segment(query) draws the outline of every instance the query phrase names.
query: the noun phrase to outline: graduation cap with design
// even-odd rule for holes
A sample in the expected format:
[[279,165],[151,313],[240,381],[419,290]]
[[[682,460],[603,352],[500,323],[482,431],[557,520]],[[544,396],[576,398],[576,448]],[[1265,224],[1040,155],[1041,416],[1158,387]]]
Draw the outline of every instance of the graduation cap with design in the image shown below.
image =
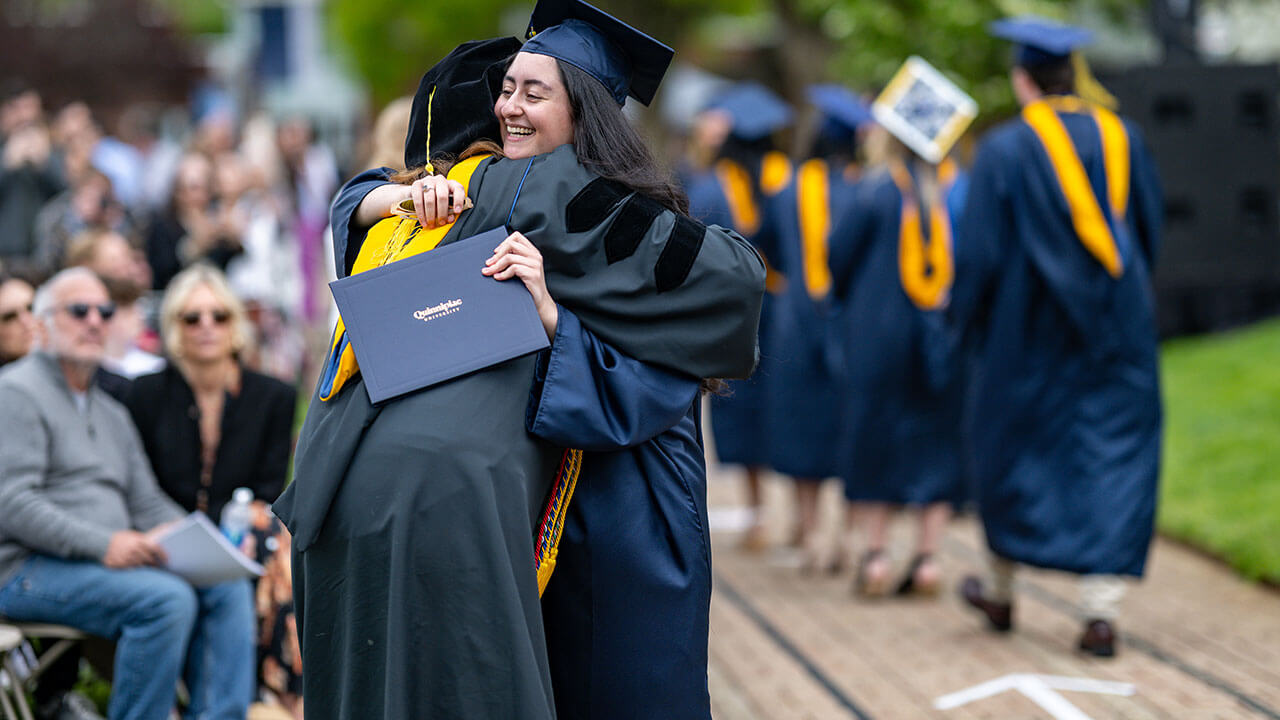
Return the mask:
[[844,137],[853,135],[860,127],[874,121],[870,106],[859,96],[843,86],[834,84],[811,85],[807,90],[808,99],[822,114],[822,123],[819,133],[831,137]]
[[777,95],[762,85],[752,82],[744,82],[733,86],[713,100],[704,111],[719,111],[729,115],[731,127],[730,135],[742,141],[751,142],[759,140],[789,125],[794,117],[789,105]]
[[1076,50],[1092,43],[1094,34],[1086,29],[1061,23],[1036,15],[1025,15],[993,22],[988,26],[989,34],[1016,43],[1015,63],[1025,68],[1067,61]]
[[601,10],[581,0],[540,0],[534,8],[526,34],[527,39],[521,51],[551,56],[579,68],[602,83],[621,106],[629,95],[646,106],[651,102],[674,54],[671,48]]
[[977,115],[978,107],[973,99],[922,58],[913,56],[906,61],[872,105],[872,114],[878,122],[919,156],[934,164],[940,163]]

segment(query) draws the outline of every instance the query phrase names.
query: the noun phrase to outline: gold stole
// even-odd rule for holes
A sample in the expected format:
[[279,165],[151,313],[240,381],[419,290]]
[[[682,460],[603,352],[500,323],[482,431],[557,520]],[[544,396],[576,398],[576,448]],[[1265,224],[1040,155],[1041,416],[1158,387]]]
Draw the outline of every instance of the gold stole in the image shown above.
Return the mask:
[[828,164],[821,159],[811,159],[802,164],[797,173],[797,204],[801,241],[805,287],[811,298],[816,301],[826,297],[832,286],[832,278],[829,266],[829,250],[828,243],[831,221],[830,213]]
[[1047,154],[1067,203],[1075,232],[1088,252],[1099,261],[1112,277],[1119,278],[1124,273],[1123,262],[1114,235],[1100,206],[1098,197],[1090,183],[1082,162],[1057,111],[1092,115],[1098,127],[1103,151],[1108,198],[1113,220],[1117,223],[1124,222],[1127,211],[1131,173],[1128,135],[1119,116],[1103,107],[1089,104],[1074,96],[1049,97],[1029,104],[1023,109],[1022,116],[1038,137]]
[[[749,239],[759,232],[762,221],[761,211],[756,201],[751,175],[740,164],[728,159],[720,159],[715,166],[715,173],[725,196],[734,230]],[[761,190],[768,195],[776,194],[790,180],[790,163],[782,153],[772,152],[766,154],[762,162]],[[784,276],[776,270],[760,252],[766,268],[766,290],[773,295],[785,290],[786,281]]]
[[[403,218],[391,217],[378,222],[369,230],[351,271],[353,275],[434,249],[452,227],[453,223],[423,231],[414,217]],[[359,369],[353,348],[345,340],[345,324],[339,316],[331,341],[330,358],[336,353],[341,353],[333,380],[327,392],[322,392],[319,399],[327,401],[334,397]],[[476,167],[489,155],[480,155],[457,163],[446,176],[467,187]]]
[[912,179],[904,164],[895,160],[889,164],[890,173],[902,196],[898,250],[899,279],[906,294],[916,306],[923,310],[936,310],[946,305],[954,278],[954,265],[951,221],[947,206],[947,197],[957,175],[957,168],[953,161],[946,159],[938,167],[939,192],[930,201],[929,236],[927,242],[923,234],[919,205],[916,199]]

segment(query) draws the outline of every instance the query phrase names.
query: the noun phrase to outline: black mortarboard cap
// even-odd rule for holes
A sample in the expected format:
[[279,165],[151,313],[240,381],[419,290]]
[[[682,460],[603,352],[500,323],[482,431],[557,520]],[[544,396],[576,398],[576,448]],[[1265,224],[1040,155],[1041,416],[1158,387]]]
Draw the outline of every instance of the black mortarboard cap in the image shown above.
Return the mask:
[[579,68],[601,82],[621,106],[629,95],[646,106],[651,102],[674,54],[671,48],[582,0],[539,0],[531,16],[523,51],[551,56]]
[[992,22],[988,27],[990,35],[1016,43],[1016,64],[1029,67],[1064,61],[1077,49],[1092,43],[1093,33],[1086,29],[1061,23],[1035,15],[1024,15]]
[[512,37],[473,41],[461,44],[424,74],[413,100],[408,133],[405,143],[405,166],[411,169],[428,164],[430,157],[442,154],[458,155],[476,140],[488,139],[501,144],[501,132],[493,108],[501,87],[506,67],[505,61],[521,49],[520,41]]

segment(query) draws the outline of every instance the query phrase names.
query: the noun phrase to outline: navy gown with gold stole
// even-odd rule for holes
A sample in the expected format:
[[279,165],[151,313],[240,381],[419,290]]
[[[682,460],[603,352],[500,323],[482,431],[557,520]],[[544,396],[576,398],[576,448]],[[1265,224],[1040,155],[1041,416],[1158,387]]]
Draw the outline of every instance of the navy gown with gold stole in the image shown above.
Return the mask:
[[920,191],[918,179],[900,160],[867,174],[857,187],[851,207],[835,225],[831,257],[834,290],[843,326],[845,384],[835,401],[845,409],[843,428],[846,440],[839,468],[848,500],[912,504],[954,501],[960,492],[963,466],[960,455],[961,375],[953,366],[960,360],[944,330],[941,314],[946,305],[954,276],[954,248],[965,241],[953,231],[966,193],[966,179],[951,160],[937,166],[937,193],[931,198]]
[[[275,506],[296,534],[295,589],[302,595],[304,660],[352,647],[377,655],[379,676],[354,678],[341,665],[319,680],[333,707],[385,707],[384,717],[587,717],[594,707],[615,718],[614,702],[667,714],[674,701],[694,718],[709,714],[705,673],[710,581],[702,450],[695,420],[700,376],[746,374],[752,365],[764,268],[745,240],[667,211],[583,170],[569,145],[529,160],[466,160],[453,170],[476,203],[450,227],[412,236],[440,234],[442,244],[504,224],[527,235],[543,252],[548,287],[562,308],[553,348],[372,407],[355,373],[333,390],[333,378],[345,375],[340,360],[324,375],[299,441],[296,489]],[[385,182],[386,172],[372,170],[347,184],[333,207],[336,258],[363,257],[387,237],[350,232],[351,215],[366,193]],[[547,587],[540,614],[538,592],[548,557],[560,568]],[[662,658],[642,674],[629,665],[638,656]],[[576,492],[567,509],[558,501],[576,473]],[[641,691],[656,682],[671,688],[669,695]],[[557,549],[546,529],[563,532]]]
[[[774,351],[765,344],[772,323],[773,303],[785,284],[783,276],[772,267],[768,250],[755,245],[767,267],[766,293],[759,324],[759,359],[755,370],[749,379],[728,382],[729,394],[712,396],[710,402],[711,429],[719,462],[749,466],[769,466],[772,429],[769,424],[768,403],[768,384],[773,373]],[[708,170],[695,176],[687,188],[691,215],[702,222],[732,228],[753,243],[764,224],[765,200],[779,193],[788,183],[792,171],[789,159],[780,152],[770,151],[762,156],[750,171],[740,163],[728,158],[721,158]]]
[[757,242],[787,281],[774,298],[771,321],[761,345],[771,354],[770,375],[766,378],[768,423],[771,430],[769,465],[778,472],[799,478],[824,478],[839,474],[839,454],[846,439],[841,427],[843,409],[838,399],[843,392],[842,331],[833,303],[830,255],[832,246],[846,242],[846,238],[833,234],[833,222],[850,214],[858,168],[852,165],[814,157],[799,165],[787,187],[767,201],[763,228]]
[[1161,417],[1151,276],[1159,241],[1162,206],[1154,167],[1136,127],[1113,113],[1071,96],[1055,96],[1027,105],[1021,116],[993,130],[979,148],[962,227],[963,242],[951,314],[957,325],[971,329],[976,359],[968,424],[981,513],[990,547],[996,554],[1018,562],[1081,573],[1142,575],[1153,530],[1160,451]]

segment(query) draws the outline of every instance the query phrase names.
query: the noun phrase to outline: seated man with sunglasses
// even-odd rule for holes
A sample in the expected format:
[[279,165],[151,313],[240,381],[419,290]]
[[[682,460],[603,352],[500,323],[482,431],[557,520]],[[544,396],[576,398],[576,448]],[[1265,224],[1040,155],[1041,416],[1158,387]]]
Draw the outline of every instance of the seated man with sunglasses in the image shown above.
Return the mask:
[[247,580],[197,590],[161,568],[166,556],[153,537],[156,528],[185,515],[158,487],[128,412],[91,382],[103,354],[107,326],[115,310],[103,283],[88,269],[74,268],[58,273],[35,293],[34,314],[44,325],[44,346],[0,372],[0,551],[0,615],[19,622],[43,622],[66,625],[118,641],[109,718],[166,719],[174,705],[176,681],[183,676],[192,697],[188,717],[245,717],[253,689],[254,637],[252,598]]

